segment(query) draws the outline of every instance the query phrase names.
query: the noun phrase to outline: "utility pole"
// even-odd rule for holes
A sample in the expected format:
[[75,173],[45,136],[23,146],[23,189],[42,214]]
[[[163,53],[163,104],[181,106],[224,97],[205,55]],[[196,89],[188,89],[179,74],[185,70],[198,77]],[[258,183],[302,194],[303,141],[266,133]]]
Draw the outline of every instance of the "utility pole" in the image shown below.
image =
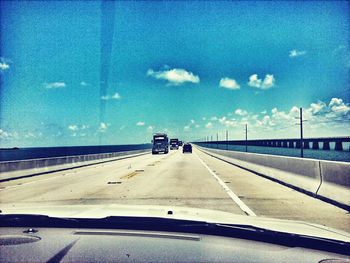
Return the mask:
[[247,153],[247,146],[248,132],[247,124],[245,124],[245,150]]
[[217,134],[217,149],[218,147],[218,132]]
[[303,120],[302,112],[302,108],[300,108],[300,116],[295,118],[300,120],[299,124],[296,125],[300,125],[300,151],[301,149],[300,155],[302,159],[304,156],[304,151],[303,134],[303,122],[307,121],[305,120]]
[[228,150],[228,130],[226,130],[226,150]]
[[304,148],[303,141],[303,125],[302,112],[302,108],[300,108],[300,137],[301,149],[300,147],[301,151],[301,155],[302,159],[304,155],[303,152],[303,146]]

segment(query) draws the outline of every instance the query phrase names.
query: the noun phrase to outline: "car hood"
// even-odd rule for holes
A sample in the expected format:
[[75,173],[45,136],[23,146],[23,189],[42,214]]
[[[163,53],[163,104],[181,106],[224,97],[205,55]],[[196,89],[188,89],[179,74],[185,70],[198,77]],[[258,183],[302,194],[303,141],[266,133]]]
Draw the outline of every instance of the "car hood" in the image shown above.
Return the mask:
[[316,224],[300,221],[275,219],[262,217],[238,215],[221,211],[186,207],[172,206],[122,205],[110,204],[112,205],[78,205],[40,206],[1,206],[1,214],[27,214],[46,215],[51,217],[74,218],[93,218],[97,219],[112,216],[147,217],[170,219],[188,220],[200,222],[223,224],[247,225],[271,230],[286,233],[310,236],[337,240],[346,242],[350,242],[350,233]]

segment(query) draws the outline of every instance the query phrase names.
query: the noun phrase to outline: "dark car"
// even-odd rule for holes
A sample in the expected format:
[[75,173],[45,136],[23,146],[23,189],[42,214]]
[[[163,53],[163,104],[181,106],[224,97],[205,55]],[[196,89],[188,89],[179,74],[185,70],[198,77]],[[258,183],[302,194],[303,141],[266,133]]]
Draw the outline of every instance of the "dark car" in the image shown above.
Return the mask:
[[191,144],[187,143],[185,145],[184,143],[183,149],[183,153],[190,152],[188,153],[192,153],[192,148]]

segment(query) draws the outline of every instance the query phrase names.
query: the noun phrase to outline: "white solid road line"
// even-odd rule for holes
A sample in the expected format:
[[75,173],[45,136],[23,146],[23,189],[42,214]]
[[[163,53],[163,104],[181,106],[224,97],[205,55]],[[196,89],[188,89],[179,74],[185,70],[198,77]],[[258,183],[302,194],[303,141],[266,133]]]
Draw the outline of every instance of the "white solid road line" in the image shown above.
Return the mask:
[[248,215],[251,216],[256,216],[256,214],[245,204],[239,198],[221,179],[209,168],[199,156],[195,153],[194,153],[202,164],[203,164],[210,173],[218,182],[224,189],[226,192],[230,197],[240,208],[243,211]]

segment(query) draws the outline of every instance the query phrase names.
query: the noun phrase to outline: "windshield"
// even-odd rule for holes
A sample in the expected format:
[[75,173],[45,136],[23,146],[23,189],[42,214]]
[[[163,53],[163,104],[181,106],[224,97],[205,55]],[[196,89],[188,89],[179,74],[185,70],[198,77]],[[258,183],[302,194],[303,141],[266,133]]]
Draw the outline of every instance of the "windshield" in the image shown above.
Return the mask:
[[[0,170],[0,211],[5,207],[27,208],[43,207],[43,213],[58,205],[73,210],[76,205],[112,205],[164,207],[178,207],[214,210],[247,217],[286,219],[318,224],[350,232],[350,90],[349,1],[65,1],[4,1],[0,2],[1,35],[0,40]],[[184,147],[178,140],[191,144]]]

